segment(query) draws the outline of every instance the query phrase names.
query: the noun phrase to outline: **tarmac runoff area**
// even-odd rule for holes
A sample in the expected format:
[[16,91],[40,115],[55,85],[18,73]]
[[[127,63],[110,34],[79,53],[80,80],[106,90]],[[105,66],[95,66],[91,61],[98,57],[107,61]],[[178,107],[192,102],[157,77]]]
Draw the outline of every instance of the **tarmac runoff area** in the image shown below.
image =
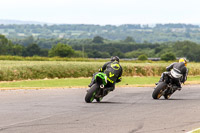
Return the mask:
[[153,87],[138,87],[116,88],[115,91],[110,93],[99,103],[94,102],[89,104],[84,102],[84,98],[86,93],[86,89],[77,88],[39,89],[2,90],[0,92],[0,133],[75,133],[87,133],[91,132],[96,133],[188,133],[197,133],[200,131],[191,131],[200,128],[200,85],[184,85],[181,91],[177,91],[169,100],[165,100],[162,96],[160,100],[153,100],[152,97]]

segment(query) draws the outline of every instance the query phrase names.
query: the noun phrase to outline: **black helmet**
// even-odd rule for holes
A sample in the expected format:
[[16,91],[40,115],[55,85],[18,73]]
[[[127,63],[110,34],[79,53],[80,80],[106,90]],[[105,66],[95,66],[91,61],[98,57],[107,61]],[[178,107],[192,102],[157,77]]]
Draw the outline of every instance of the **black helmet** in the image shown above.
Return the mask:
[[111,61],[118,61],[119,63],[119,57],[117,56],[112,56],[111,59]]

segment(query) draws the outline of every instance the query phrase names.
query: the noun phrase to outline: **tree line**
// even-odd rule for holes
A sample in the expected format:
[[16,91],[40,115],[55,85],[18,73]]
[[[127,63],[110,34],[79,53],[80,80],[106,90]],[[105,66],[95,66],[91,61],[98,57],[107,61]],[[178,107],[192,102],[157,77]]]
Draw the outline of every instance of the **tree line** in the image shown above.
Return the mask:
[[[31,36],[25,39],[20,40],[13,42],[5,37],[4,35],[0,35],[0,55],[14,55],[27,57],[25,56],[35,56],[52,57],[56,56],[63,57],[77,57],[100,58],[109,58],[112,56],[118,56],[121,58],[139,58],[139,57],[143,60],[147,58],[160,58],[164,60],[172,60],[177,58],[175,57],[185,57],[191,61],[200,62],[200,45],[194,42],[188,41],[164,42],[166,43],[151,43],[147,42],[139,43],[135,42],[134,38],[129,36],[122,40],[114,40],[116,41],[105,39],[100,36],[96,36],[92,39],[44,39],[35,39]],[[39,45],[41,44],[48,44],[48,47],[43,47],[46,45]]]

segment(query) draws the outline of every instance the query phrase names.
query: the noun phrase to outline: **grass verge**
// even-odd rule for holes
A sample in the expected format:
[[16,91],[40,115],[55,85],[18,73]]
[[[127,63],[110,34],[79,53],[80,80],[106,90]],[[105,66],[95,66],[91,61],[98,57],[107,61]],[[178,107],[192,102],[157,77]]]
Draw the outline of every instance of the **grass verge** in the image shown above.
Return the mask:
[[[77,88],[75,87],[83,88],[87,88],[87,86],[90,82],[91,78],[66,78],[64,79],[54,79],[40,80],[36,80],[18,81],[11,81],[0,82],[0,88],[1,90],[8,89],[36,89],[61,88]],[[123,78],[122,82],[119,83],[115,86],[120,87],[136,87],[151,86],[155,86],[155,83],[158,82],[158,81],[160,77],[123,77]],[[187,81],[186,84],[200,84],[200,76],[189,76]]]

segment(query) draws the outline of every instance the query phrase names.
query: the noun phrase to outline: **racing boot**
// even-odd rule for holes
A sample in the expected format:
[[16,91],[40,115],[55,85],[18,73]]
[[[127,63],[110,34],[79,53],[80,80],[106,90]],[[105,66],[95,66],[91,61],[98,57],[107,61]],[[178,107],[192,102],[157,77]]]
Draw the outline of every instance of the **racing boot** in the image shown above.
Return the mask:
[[164,73],[162,73],[160,80],[156,83],[154,84],[156,85],[160,84],[159,83],[164,81]]
[[94,72],[93,77],[90,84],[87,86],[90,87],[95,83],[95,75],[98,73],[95,73]]
[[109,92],[114,90],[114,87],[107,87],[109,88],[104,88],[103,92],[103,96],[106,96]]
[[92,80],[90,84],[87,86],[90,87],[94,84],[94,80]]
[[182,87],[180,86],[182,85],[175,84],[174,86],[173,84],[173,88],[174,92],[175,90],[179,90],[180,91]]
[[181,82],[176,80],[175,84],[176,90],[179,90],[180,91],[182,87],[181,84]]
[[181,84],[180,83],[176,86],[179,88],[176,89],[180,91],[182,88]]

